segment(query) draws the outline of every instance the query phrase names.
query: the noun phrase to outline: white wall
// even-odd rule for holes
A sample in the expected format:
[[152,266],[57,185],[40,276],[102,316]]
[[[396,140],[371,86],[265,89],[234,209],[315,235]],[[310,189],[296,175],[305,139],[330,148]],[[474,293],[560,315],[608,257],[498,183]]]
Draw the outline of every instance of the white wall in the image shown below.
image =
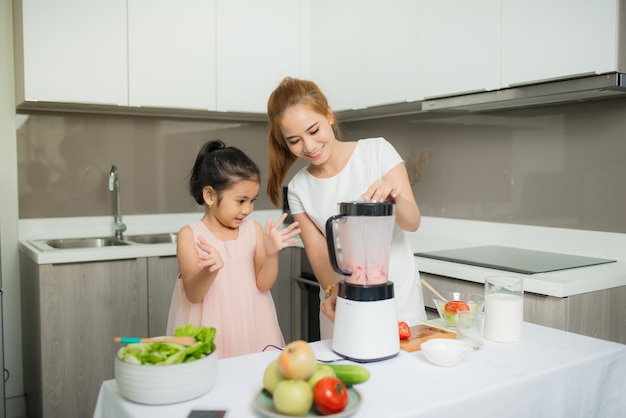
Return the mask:
[[17,227],[18,215],[17,166],[14,85],[12,14],[12,0],[0,0],[0,186],[2,203],[0,207],[0,236],[3,301],[4,351],[4,363],[10,374],[5,388],[7,417],[24,416],[23,381],[21,347],[21,327],[18,248],[18,231]]

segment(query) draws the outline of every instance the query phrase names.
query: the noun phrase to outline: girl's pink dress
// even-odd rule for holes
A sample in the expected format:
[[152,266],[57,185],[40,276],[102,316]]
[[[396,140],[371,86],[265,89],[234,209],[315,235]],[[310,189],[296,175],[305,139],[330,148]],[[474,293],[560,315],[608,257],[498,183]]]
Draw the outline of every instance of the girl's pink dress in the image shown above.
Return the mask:
[[224,262],[224,266],[219,272],[214,282],[202,301],[194,304],[187,299],[180,276],[174,289],[167,324],[167,335],[172,335],[177,327],[189,323],[216,328],[216,344],[219,358],[223,358],[259,352],[269,345],[284,347],[285,343],[280,329],[272,296],[270,291],[260,291],[256,285],[254,261],[254,253],[256,245],[256,229],[254,220],[246,220],[240,225],[238,239],[229,241],[219,241],[201,221],[188,225],[193,229],[194,237],[203,236],[209,244],[218,250]]

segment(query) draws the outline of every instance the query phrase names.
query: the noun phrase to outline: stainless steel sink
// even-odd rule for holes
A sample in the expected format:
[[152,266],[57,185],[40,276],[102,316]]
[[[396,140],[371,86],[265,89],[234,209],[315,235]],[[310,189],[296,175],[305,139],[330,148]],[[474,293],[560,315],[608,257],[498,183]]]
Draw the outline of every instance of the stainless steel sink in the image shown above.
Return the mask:
[[45,251],[64,250],[94,248],[105,248],[121,246],[152,245],[150,244],[169,244],[176,243],[177,237],[177,233],[157,233],[155,234],[133,235],[125,236],[122,240],[112,236],[108,237],[86,238],[47,239],[30,241],[38,250]]
[[177,233],[160,233],[158,234],[151,234],[143,235],[127,236],[124,238],[132,243],[141,244],[152,244],[173,243],[177,242]]
[[117,239],[113,237],[101,237],[99,238],[83,238],[61,239],[48,240],[41,242],[44,244],[55,249],[67,249],[90,248],[98,248],[105,247],[129,245],[126,241]]

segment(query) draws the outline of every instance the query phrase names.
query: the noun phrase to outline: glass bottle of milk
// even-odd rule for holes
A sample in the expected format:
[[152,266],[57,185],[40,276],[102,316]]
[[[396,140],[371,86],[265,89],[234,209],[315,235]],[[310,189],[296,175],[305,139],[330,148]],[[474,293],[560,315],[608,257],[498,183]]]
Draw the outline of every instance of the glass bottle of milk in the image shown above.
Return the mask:
[[508,276],[490,276],[485,279],[485,303],[484,310],[485,314],[484,325],[484,338],[496,342],[516,342],[522,340],[523,312],[523,278]]

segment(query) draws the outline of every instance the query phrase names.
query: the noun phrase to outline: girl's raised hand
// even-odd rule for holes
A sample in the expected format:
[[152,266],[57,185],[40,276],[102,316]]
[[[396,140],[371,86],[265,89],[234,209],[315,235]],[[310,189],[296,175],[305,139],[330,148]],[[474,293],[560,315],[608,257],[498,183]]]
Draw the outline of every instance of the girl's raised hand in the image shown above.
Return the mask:
[[205,239],[201,236],[199,236],[196,242],[197,246],[203,251],[198,254],[198,265],[200,269],[208,268],[210,272],[214,272],[219,270],[224,267],[224,263],[220,254],[217,250],[207,243]]
[[368,189],[365,193],[361,195],[361,199],[366,201],[379,202],[381,203],[387,201],[387,200],[394,201],[396,197],[400,195],[401,191],[401,188],[394,185],[391,182],[379,179],[374,182]]
[[300,229],[298,227],[298,222],[294,222],[281,230],[280,227],[287,216],[287,213],[283,213],[274,225],[271,217],[267,219],[266,224],[264,238],[267,256],[272,256],[276,254],[284,248],[295,245],[298,241],[294,237],[300,233]]

